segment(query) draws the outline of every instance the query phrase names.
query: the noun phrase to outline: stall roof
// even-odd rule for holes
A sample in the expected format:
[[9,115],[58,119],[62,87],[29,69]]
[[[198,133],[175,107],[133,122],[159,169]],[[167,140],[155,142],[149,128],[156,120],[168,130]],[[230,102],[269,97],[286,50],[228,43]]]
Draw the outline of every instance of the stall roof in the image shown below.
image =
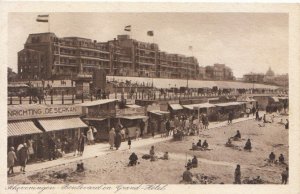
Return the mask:
[[179,104],[169,104],[169,105],[172,109],[173,110],[180,110],[184,108]]
[[42,131],[37,128],[32,121],[14,121],[16,122],[12,122],[8,123],[8,137],[14,136],[18,136],[32,134],[42,133]]
[[139,115],[133,115],[129,116],[123,116],[119,118],[132,120],[139,119],[148,119],[148,117],[147,116]]
[[78,105],[86,107],[91,106],[95,106],[109,103],[117,101],[117,99],[100,99],[102,100],[97,100],[93,101],[85,102],[81,104]]
[[129,108],[141,108],[141,106],[134,104],[127,104],[126,107]]
[[213,105],[223,107],[230,106],[234,106],[238,105],[245,104],[245,102],[228,102],[226,103],[222,103],[215,104]]
[[38,120],[41,125],[45,130],[46,131],[53,131],[67,129],[79,128],[88,127],[79,117],[63,117],[61,118],[56,118],[44,119],[40,119]]
[[83,118],[83,120],[90,121],[102,121],[108,118]]
[[285,100],[286,99],[290,99],[287,97],[276,97],[279,99]]
[[208,108],[215,107],[215,105],[214,104],[206,103],[202,103],[198,104],[194,104],[184,105],[182,106],[188,109],[193,110],[195,108]]
[[152,111],[148,111],[148,112],[158,115],[168,114],[171,112],[157,110],[150,110]]

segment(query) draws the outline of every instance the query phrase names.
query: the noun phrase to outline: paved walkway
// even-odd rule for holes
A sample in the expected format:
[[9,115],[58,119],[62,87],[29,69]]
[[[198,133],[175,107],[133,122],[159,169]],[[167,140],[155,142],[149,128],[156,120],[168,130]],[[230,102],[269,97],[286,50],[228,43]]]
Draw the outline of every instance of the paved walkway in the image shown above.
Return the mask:
[[[67,163],[77,162],[85,159],[105,155],[114,152],[116,152],[109,149],[109,144],[107,143],[100,143],[98,144],[85,146],[85,150],[83,155],[81,156],[74,156],[73,153],[66,154],[64,157],[54,160],[50,161],[40,162],[31,163],[27,165],[26,170],[27,172],[38,171],[49,168],[57,166],[64,165]],[[157,135],[153,138],[148,138],[136,140],[132,141],[132,146],[131,150],[133,151],[135,148],[144,147],[142,146],[152,145],[156,143],[166,141],[172,139],[172,137],[162,138],[160,134],[158,135]],[[209,128],[210,129],[228,125],[226,120],[223,122],[214,122],[210,123]],[[241,118],[233,120],[233,123],[236,123],[248,120],[255,118],[251,116],[248,118]],[[120,151],[128,150],[128,147],[127,142],[123,142],[119,150]],[[15,168],[18,169],[18,167]]]

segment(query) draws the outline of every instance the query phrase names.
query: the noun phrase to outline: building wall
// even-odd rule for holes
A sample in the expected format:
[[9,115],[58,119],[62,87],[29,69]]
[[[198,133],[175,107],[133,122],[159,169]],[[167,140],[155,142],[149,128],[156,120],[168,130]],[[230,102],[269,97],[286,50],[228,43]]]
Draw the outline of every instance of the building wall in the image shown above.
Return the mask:
[[[67,37],[59,38],[53,33],[41,33],[39,34],[30,34],[24,46],[25,49],[30,49],[30,51],[20,51],[18,67],[22,69],[23,79],[34,79],[28,75],[32,74],[28,68],[24,69],[25,66],[38,66],[38,74],[36,79],[73,79],[79,77],[79,75],[86,75],[91,76],[95,69],[103,69],[107,75],[130,76],[153,77],[191,79],[215,79],[219,80],[226,79],[230,80],[233,77],[231,69],[222,64],[215,64],[212,69],[200,67],[196,58],[177,54],[168,53],[160,50],[157,44],[138,41],[130,38],[128,35],[119,35],[116,39],[105,42],[98,42],[94,40],[78,37]],[[36,58],[33,64],[29,64],[22,59],[23,54]]]

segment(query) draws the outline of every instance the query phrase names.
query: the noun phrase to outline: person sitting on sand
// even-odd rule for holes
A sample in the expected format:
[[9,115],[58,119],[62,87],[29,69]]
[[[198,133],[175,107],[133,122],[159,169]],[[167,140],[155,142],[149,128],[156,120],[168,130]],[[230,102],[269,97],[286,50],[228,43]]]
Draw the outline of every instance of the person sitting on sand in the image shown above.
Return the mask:
[[279,162],[282,164],[286,163],[284,162],[284,158],[283,154],[280,154],[279,158]]
[[251,151],[252,148],[250,139],[248,139],[245,145],[244,149],[250,151]]
[[287,123],[285,125],[285,129],[289,129],[289,121],[290,120],[286,119]]
[[194,158],[192,160],[192,166],[193,168],[197,168],[198,166],[198,160],[196,156],[194,156]]
[[157,159],[157,157],[155,155],[154,146],[151,146],[151,148],[149,152],[150,156],[150,161],[156,161]]
[[203,148],[207,149],[208,148],[208,144],[206,140],[204,140],[202,147]]
[[228,147],[233,147],[233,145],[231,141],[231,138],[229,138],[225,145]]
[[232,137],[234,139],[232,140],[237,140],[241,139],[241,135],[239,130],[238,129],[236,135]]
[[130,155],[129,160],[129,166],[133,166],[137,164],[138,158],[137,156],[134,152]]
[[201,140],[200,138],[196,145],[199,147],[203,146],[201,144]]
[[169,160],[169,157],[168,152],[165,152],[163,156],[163,160]]
[[272,151],[269,156],[269,162],[274,163],[275,161],[276,156],[275,155]]
[[193,181],[193,175],[190,171],[190,168],[187,168],[185,172],[184,170],[183,177],[183,181],[188,182],[189,183]]
[[193,166],[191,159],[189,159],[187,163],[186,168],[192,168]]

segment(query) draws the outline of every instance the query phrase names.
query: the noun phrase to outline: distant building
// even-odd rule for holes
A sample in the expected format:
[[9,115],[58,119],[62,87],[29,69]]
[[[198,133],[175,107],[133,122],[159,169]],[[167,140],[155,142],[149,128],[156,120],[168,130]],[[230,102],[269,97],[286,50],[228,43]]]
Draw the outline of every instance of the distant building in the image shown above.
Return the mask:
[[276,75],[273,70],[269,67],[268,72],[267,70],[266,74],[258,73],[249,73],[244,75],[243,77],[243,81],[248,82],[264,83],[268,84],[272,84],[284,87],[288,87],[289,83],[289,79],[288,74]]
[[169,53],[160,50],[158,44],[143,42],[137,40],[131,39],[129,35],[119,35],[114,40],[110,40],[106,42],[99,42],[90,39],[78,37],[67,37],[59,38],[53,33],[39,33],[29,35],[24,45],[24,49],[18,52],[18,73],[21,80],[25,80],[74,79],[91,79],[95,69],[102,69],[106,75],[127,76],[153,77],[182,79],[201,79],[224,80],[234,80],[233,74],[231,69],[223,64],[213,64],[215,66],[201,67],[195,57]]
[[17,73],[16,73],[11,69],[13,68],[8,67],[7,72],[7,76],[8,82],[15,81],[17,80],[17,75],[18,77]]
[[205,69],[205,76],[207,79],[216,80],[234,80],[233,72],[232,72],[231,68],[228,67],[224,64],[215,64],[212,66],[206,66]]
[[261,73],[249,73],[244,75],[243,76],[243,81],[248,82],[263,83],[264,81],[264,79],[265,75]]

